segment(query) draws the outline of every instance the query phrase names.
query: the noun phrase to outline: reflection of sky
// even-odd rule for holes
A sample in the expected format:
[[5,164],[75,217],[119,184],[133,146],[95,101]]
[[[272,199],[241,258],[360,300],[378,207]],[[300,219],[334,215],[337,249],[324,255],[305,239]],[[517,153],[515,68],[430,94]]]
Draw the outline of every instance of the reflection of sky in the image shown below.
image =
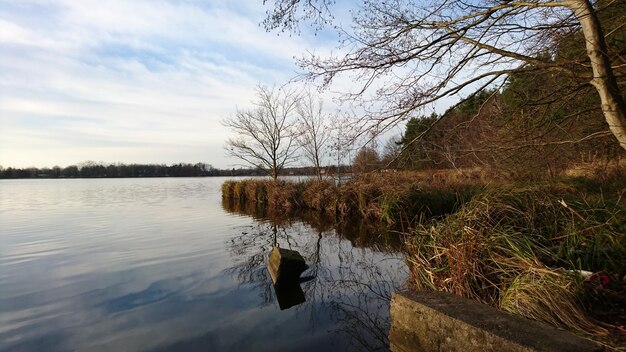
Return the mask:
[[[347,338],[330,332],[341,328],[342,302],[368,309],[384,318],[387,308],[368,293],[362,282],[372,284],[372,274],[402,277],[401,260],[389,259],[390,255],[351,247],[350,243],[326,232],[321,239],[305,225],[299,224],[282,232],[281,244],[301,250],[318,278],[302,285],[308,302],[281,312],[272,294],[263,260],[268,252],[267,241],[271,241],[265,224],[256,224],[249,218],[223,213],[219,199],[220,178],[165,179],[21,180],[0,182],[0,340],[0,350],[60,351],[73,349],[110,351],[171,350],[292,350],[295,345],[310,350],[348,345]],[[256,273],[252,280],[243,280],[247,270]],[[246,267],[248,260],[257,257],[262,261]],[[356,281],[346,286],[337,283],[349,279]]]

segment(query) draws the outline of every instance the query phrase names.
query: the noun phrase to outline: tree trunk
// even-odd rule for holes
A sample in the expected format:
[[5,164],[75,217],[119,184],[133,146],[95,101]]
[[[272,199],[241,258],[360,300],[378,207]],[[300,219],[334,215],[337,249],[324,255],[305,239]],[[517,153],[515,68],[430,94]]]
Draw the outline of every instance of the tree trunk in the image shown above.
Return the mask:
[[319,181],[322,181],[321,166],[319,155],[316,148],[315,157],[315,168],[317,176]]
[[272,161],[272,165],[271,174],[273,181],[275,181],[277,180],[278,172],[277,168],[276,157],[274,157]]
[[569,0],[568,3],[575,13],[581,24],[586,44],[587,53],[590,59],[593,72],[593,78],[590,82],[596,89],[600,97],[602,110],[611,131],[620,144],[623,149],[626,149],[626,104],[622,96],[611,66],[607,53],[607,48],[603,32],[593,6],[589,0]]

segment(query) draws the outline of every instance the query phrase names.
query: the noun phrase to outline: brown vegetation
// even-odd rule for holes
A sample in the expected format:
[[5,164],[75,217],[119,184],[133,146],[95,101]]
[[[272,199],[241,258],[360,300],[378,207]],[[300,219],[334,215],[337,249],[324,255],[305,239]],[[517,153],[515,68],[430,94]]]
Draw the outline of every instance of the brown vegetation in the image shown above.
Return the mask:
[[596,193],[588,193],[591,188],[567,183],[516,187],[504,186],[488,188],[463,205],[453,214],[437,222],[427,222],[408,236],[406,241],[410,253],[408,261],[411,268],[414,286],[418,289],[433,289],[451,292],[533,319],[539,320],[589,336],[611,345],[610,332],[617,332],[616,327],[604,325],[596,321],[590,311],[592,295],[591,283],[581,272],[602,273],[618,284],[626,271],[626,237],[624,233],[624,203],[620,204],[619,194],[607,194],[605,198]]
[[222,187],[222,194],[224,198],[241,201],[265,204],[270,208],[283,210],[304,209],[319,211],[331,216],[335,220],[344,220],[355,217],[371,221],[408,227],[420,220],[451,213],[471,195],[480,186],[479,175],[470,176],[459,173],[452,173],[444,178],[434,174],[423,174],[412,172],[396,172],[387,174],[374,173],[355,176],[352,180],[343,184],[337,184],[331,180],[310,180],[303,182],[260,180],[226,181]]
[[[251,180],[225,183],[223,187],[224,202],[231,204],[251,204],[257,210],[262,208],[285,213],[301,210],[322,214],[320,218],[337,225],[357,218],[371,223],[392,226],[404,234],[408,263],[412,273],[411,283],[417,289],[430,289],[448,291],[533,319],[540,320],[585,336],[613,349],[626,341],[623,325],[626,321],[615,307],[626,307],[626,283],[622,282],[626,269],[626,179],[623,168],[609,173],[596,172],[594,177],[563,177],[557,181],[509,184],[498,182],[487,183],[478,170],[423,172],[371,173],[358,176],[343,184],[314,180],[302,182]],[[600,276],[611,284],[597,281]]]
[[[363,174],[340,186],[328,181],[272,184],[248,192],[256,202],[266,202],[270,207],[301,208],[322,211],[340,220],[356,217],[400,227],[405,236],[414,288],[452,292],[521,315],[579,333],[616,350],[626,341],[624,308],[607,320],[604,312],[626,305],[626,176],[622,164],[626,151],[624,89],[626,82],[624,67],[626,7],[624,1],[573,1],[488,2],[469,6],[465,2],[453,1],[422,7],[416,2],[366,2],[354,17],[355,29],[344,43],[350,48],[343,57],[305,57],[300,63],[309,71],[305,76],[327,85],[343,73],[354,73],[361,88],[346,94],[345,98],[364,104],[364,112],[355,123],[356,135],[367,135],[408,119],[406,132],[392,148],[392,160],[382,165],[375,149],[363,147],[353,160],[353,172],[369,172],[387,167],[427,170],[431,173]],[[311,2],[278,1],[265,26],[290,28],[299,21],[297,9],[318,9],[304,13],[306,18],[323,19],[333,1],[319,0]],[[479,88],[443,114],[419,118],[416,114],[436,100],[464,92],[471,86]],[[540,29],[527,23],[541,23]]]

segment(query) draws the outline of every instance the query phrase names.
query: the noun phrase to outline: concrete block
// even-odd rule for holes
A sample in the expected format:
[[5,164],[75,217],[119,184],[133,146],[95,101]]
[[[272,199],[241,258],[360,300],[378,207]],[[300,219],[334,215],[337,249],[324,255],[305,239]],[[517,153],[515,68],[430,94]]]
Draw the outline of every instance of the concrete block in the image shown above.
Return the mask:
[[442,292],[402,292],[393,294],[390,311],[392,324],[389,337],[391,350],[397,352],[428,351],[501,351],[588,352],[603,351],[600,347],[590,341],[540,322],[529,320],[459,296]]
[[299,283],[300,275],[308,268],[302,256],[296,251],[274,247],[270,254],[268,262],[268,269],[274,285],[280,285],[284,283]]

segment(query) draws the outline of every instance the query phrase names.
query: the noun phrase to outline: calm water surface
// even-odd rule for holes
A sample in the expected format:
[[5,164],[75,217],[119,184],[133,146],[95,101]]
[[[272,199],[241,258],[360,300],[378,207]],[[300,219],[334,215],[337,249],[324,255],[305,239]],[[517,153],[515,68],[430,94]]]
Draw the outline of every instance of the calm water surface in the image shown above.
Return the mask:
[[[402,286],[408,272],[394,244],[372,242],[356,224],[336,228],[324,221],[304,217],[275,220],[222,203],[220,195],[221,178],[158,178],[144,179],[0,180],[0,351],[277,351],[386,350],[389,325],[388,301],[393,288]],[[293,302],[293,294],[275,291],[266,268],[267,257],[275,241],[282,247],[299,250],[310,267],[303,275],[314,278],[299,286],[306,302],[281,310]]]

